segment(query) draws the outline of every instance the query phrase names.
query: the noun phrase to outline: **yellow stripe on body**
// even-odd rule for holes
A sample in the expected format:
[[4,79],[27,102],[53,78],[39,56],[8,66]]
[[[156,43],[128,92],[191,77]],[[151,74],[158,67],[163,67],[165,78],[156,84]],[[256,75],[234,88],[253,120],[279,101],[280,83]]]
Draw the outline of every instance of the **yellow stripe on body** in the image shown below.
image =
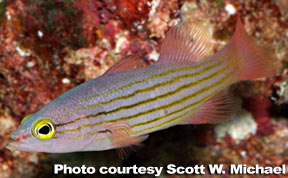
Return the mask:
[[[201,80],[184,85],[183,85],[175,90],[166,93],[154,98],[150,98],[146,100],[143,100],[137,103],[130,105],[123,106],[110,111],[106,111],[100,112],[96,114],[89,115],[85,117],[80,117],[74,120],[73,119],[73,123],[80,120],[93,118],[101,115],[105,115],[110,114],[121,111],[121,110],[130,109],[137,106],[143,105],[150,102],[156,101],[163,98],[174,95],[185,89],[198,85],[207,80],[211,79],[219,74],[221,74],[223,69],[221,69],[221,70],[206,77]],[[148,113],[157,111],[161,109],[156,108],[143,112],[141,112],[137,114],[123,117],[112,120],[105,120],[92,124],[84,124],[75,129],[73,129],[57,132],[63,134],[69,132],[73,132],[78,131],[82,128],[87,127],[92,127],[105,123],[109,123],[117,121],[128,120],[132,119],[133,117],[137,117],[142,116]],[[178,100],[174,103],[176,103],[180,100]],[[55,125],[58,126],[60,125]]]
[[221,63],[216,63],[216,64],[209,66],[200,71],[194,73],[188,74],[180,75],[166,82],[162,83],[158,83],[150,87],[145,88],[137,90],[132,93],[127,95],[121,96],[108,100],[109,101],[100,102],[96,104],[90,104],[92,105],[77,108],[75,111],[79,111],[83,109],[91,109],[97,106],[108,104],[117,101],[130,98],[138,94],[143,93],[147,93],[147,92],[155,90],[155,89],[169,85],[170,85],[179,81],[182,79],[194,77],[202,74],[217,67],[221,65]]
[[[138,113],[134,115],[127,116],[118,118],[113,120],[106,120],[102,121],[92,124],[84,124],[75,129],[65,130],[66,131],[57,132],[63,134],[69,132],[74,132],[78,131],[82,128],[87,127],[91,127],[106,123],[108,123],[125,120],[127,121],[136,117],[142,116],[148,113],[159,111],[159,110],[168,108],[175,105],[183,102],[184,98],[187,100],[196,96],[204,92],[206,87],[191,95],[189,95],[180,99],[168,104],[160,106],[160,107],[148,110],[148,111]],[[226,70],[235,63],[237,62],[236,58],[234,62],[232,62],[228,65],[216,72],[206,77],[205,77],[201,80],[196,81],[189,84],[183,85],[175,90],[164,94],[152,99],[144,100],[138,103],[131,105],[125,106],[125,108],[121,107],[117,108],[118,112],[119,108],[126,109],[129,107],[131,108],[135,106],[139,106],[139,103],[143,104],[143,102],[150,102],[156,100],[160,98],[164,98],[173,94],[175,94],[183,90],[191,87],[191,85],[194,86],[203,82],[203,81],[211,79],[219,74],[220,74]],[[230,75],[233,75],[235,71],[228,75],[221,80],[225,81],[227,77],[230,77]],[[104,114],[109,114],[112,112],[117,112],[113,110],[111,111],[99,113],[101,114],[106,113]],[[209,87],[213,87],[216,83],[217,86],[217,82],[213,84]],[[90,117],[95,117],[95,115],[94,115]]]
[[[167,76],[170,74],[187,70],[197,69],[205,65],[210,63],[212,61],[207,61],[197,65],[182,67],[170,70],[162,73],[158,73],[147,78],[141,79],[143,80],[134,81],[128,84],[115,88],[104,93],[94,95],[88,98],[84,99],[82,99],[82,102],[86,101],[90,101],[92,99],[96,97],[105,97],[115,92],[126,89],[133,86],[134,85],[149,81],[154,79]],[[72,114],[80,110],[81,110],[82,107],[80,107],[80,109],[78,108],[74,110],[70,111],[64,115],[60,116],[57,118],[55,118],[56,120],[59,119],[59,120]],[[74,104],[76,105],[72,105],[71,107],[78,105],[79,104]],[[68,108],[64,108],[65,112],[67,109]],[[222,60],[220,63],[221,66],[222,62]],[[96,105],[97,107],[97,104]]]
[[127,89],[133,86],[133,85],[149,81],[150,80],[156,79],[160,77],[164,77],[169,75],[170,74],[177,72],[179,72],[187,70],[197,69],[205,65],[210,63],[212,61],[205,61],[203,63],[191,66],[187,66],[174,69],[172,69],[168,71],[162,73],[158,73],[147,78],[141,79],[143,80],[134,81],[130,83],[113,89],[107,92],[101,94],[97,94],[90,97],[86,99],[83,100],[88,101],[94,98],[99,96],[102,97],[108,96],[109,94],[120,91],[121,90]]
[[[239,58],[234,58],[236,59],[233,59],[231,63],[230,63],[226,66],[224,68],[220,69],[214,73],[201,79],[191,83],[183,85],[182,86],[177,88],[176,90],[165,93],[154,98],[150,98],[146,100],[143,100],[137,103],[135,103],[131,105],[122,106],[113,110],[100,112],[96,114],[92,114],[84,117],[79,117],[69,122],[65,123],[58,124],[55,126],[62,126],[74,123],[80,120],[87,119],[101,115],[105,115],[110,114],[126,109],[130,109],[136,106],[144,105],[144,104],[158,100],[175,94],[178,93],[183,90],[201,83],[204,81],[208,80],[220,74],[239,61]],[[114,121],[118,121],[115,119],[111,121],[101,121],[98,123],[93,124],[93,126],[99,125],[103,123],[109,123]],[[81,129],[79,126],[77,129],[73,129],[59,132],[62,133],[71,132],[76,131]],[[177,80],[179,80],[179,76],[177,76],[169,81],[169,82],[162,83],[160,84],[166,86],[167,83],[172,82],[177,78]],[[82,127],[87,127],[91,125],[89,124],[85,125],[82,125]],[[136,90],[136,92],[140,90],[144,90],[151,87],[146,87],[148,88]],[[183,77],[187,77],[185,76],[190,74],[188,74],[184,75],[180,75]],[[195,77],[193,75],[193,73],[191,77]],[[208,66],[211,67],[213,66]]]
[[[140,134],[141,136],[141,133],[152,129],[156,129],[156,130],[166,124],[168,124],[172,122],[181,118],[183,120],[188,119],[184,117],[200,109],[201,105],[197,107],[182,114],[181,115],[176,117],[172,119],[162,123],[155,126],[144,129],[137,131],[136,130],[136,134]],[[224,85],[225,87],[223,87],[220,89],[206,96],[200,100],[185,107],[173,112],[173,114],[178,113],[184,110],[192,107],[198,104],[200,104],[206,100],[213,96],[223,89],[232,83],[230,82],[232,81],[228,82]],[[159,119],[159,120],[163,120],[167,117],[163,118]],[[131,126],[132,128],[135,127],[136,123],[135,125]],[[173,125],[169,125],[165,127],[169,127]],[[146,124],[144,123],[140,123],[144,125]],[[181,121],[181,120],[179,121],[180,123]],[[155,122],[157,121],[156,119]]]
[[[150,87],[144,88],[137,90],[130,94],[129,95],[121,96],[114,98],[108,101],[102,102],[96,103],[98,104],[93,104],[89,106],[85,107],[81,107],[73,111],[74,112],[79,111],[82,109],[91,109],[97,106],[101,105],[110,104],[110,103],[118,101],[122,99],[126,99],[134,96],[140,93],[147,93],[156,89],[162,87],[169,85],[170,85],[179,81],[182,79],[194,77],[202,74],[221,65],[221,63],[217,63],[203,69],[203,70],[194,73],[188,74],[180,75],[166,82],[160,83],[158,83]],[[79,117],[69,122],[58,124],[55,126],[62,126],[74,123],[78,121],[83,119],[83,117]],[[95,117],[94,115],[93,117]]]
[[[231,84],[234,79],[231,81],[229,81],[224,84],[221,88],[206,96],[200,100],[193,103],[189,105],[175,111],[164,116],[159,117],[149,121],[136,124],[132,125],[131,128],[134,128],[138,126],[150,124],[150,123],[155,122],[160,120],[164,120],[171,115],[175,114],[190,108],[198,104],[200,104],[206,100],[213,96],[226,87]],[[159,129],[160,130],[162,126],[173,122],[179,119],[178,123],[186,119],[185,116],[198,110],[201,106],[201,105],[197,107],[167,121],[151,127],[140,130],[135,132],[135,134],[141,135],[141,133],[146,132],[153,129],[157,130]],[[235,71],[228,75],[227,75],[217,82],[209,86],[205,89],[198,91],[199,93],[195,96],[197,96],[202,93],[199,92],[201,91],[205,92],[203,90],[208,91],[218,85],[219,85],[228,78],[235,73]],[[89,132],[89,134],[85,134],[75,137],[74,138],[81,138],[85,137],[89,135],[95,135],[99,133],[99,131],[95,131],[97,132]],[[107,139],[110,139],[110,137],[103,137],[105,138],[96,139],[93,141],[98,142],[103,141]],[[176,124],[171,124],[167,126],[164,127],[166,128]],[[72,138],[74,137],[67,137],[64,139],[74,139]]]

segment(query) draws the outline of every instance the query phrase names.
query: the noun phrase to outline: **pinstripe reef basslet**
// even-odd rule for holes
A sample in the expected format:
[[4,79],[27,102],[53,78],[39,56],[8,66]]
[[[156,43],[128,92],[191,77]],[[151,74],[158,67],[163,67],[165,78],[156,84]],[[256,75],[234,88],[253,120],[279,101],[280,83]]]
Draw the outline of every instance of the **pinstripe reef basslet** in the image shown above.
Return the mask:
[[270,76],[275,74],[277,66],[274,60],[257,47],[248,37],[240,20],[238,19],[236,30],[229,44],[213,56],[207,56],[211,51],[210,41],[211,37],[205,28],[184,22],[173,28],[168,32],[161,49],[158,61],[154,64],[146,66],[140,56],[132,55],[124,58],[118,62],[102,76],[88,81],[66,92],[35,113],[27,116],[23,119],[20,126],[10,136],[11,141],[7,147],[11,150],[17,150],[37,152],[67,152],[104,150],[116,148],[122,148],[140,143],[147,138],[149,133],[168,128],[175,125],[184,124],[219,123],[234,116],[239,101],[229,93],[228,87],[235,82]]

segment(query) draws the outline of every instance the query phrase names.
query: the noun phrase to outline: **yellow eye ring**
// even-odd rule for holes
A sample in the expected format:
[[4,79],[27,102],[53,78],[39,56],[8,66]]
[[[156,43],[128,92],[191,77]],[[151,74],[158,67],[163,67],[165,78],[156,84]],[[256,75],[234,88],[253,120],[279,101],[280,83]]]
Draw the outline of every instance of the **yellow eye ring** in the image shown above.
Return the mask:
[[53,123],[48,119],[38,119],[33,123],[31,133],[32,131],[32,135],[40,140],[48,140],[52,138],[54,136],[55,132],[55,127]]

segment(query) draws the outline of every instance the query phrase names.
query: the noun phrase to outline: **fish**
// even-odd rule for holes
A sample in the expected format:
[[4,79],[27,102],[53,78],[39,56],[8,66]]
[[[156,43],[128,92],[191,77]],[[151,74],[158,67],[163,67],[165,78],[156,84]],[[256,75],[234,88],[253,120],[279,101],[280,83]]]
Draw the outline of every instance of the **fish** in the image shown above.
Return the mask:
[[264,50],[255,45],[246,32],[240,18],[238,18],[236,29],[229,44],[213,55],[211,55],[212,46],[210,42],[212,38],[207,28],[188,22],[182,22],[168,31],[161,47],[159,59],[153,64],[147,65],[139,55],[130,55],[122,59],[101,76],[90,80],[75,87],[56,98],[37,112],[24,117],[17,129],[11,133],[7,148],[14,151],[60,153],[86,151],[97,151],[113,149],[122,149],[141,144],[151,133],[177,125],[198,124],[208,123],[213,124],[224,122],[235,115],[239,101],[228,89],[231,85],[240,81],[272,76],[277,72],[277,66],[275,60]]

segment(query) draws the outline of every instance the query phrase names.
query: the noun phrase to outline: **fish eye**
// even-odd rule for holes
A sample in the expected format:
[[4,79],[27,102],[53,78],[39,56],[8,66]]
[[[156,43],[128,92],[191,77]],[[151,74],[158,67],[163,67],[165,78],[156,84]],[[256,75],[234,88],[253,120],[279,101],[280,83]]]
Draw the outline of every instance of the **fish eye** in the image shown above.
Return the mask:
[[47,140],[51,139],[54,136],[55,132],[55,128],[53,123],[48,119],[38,119],[33,123],[31,133],[32,131],[32,135],[40,140]]

